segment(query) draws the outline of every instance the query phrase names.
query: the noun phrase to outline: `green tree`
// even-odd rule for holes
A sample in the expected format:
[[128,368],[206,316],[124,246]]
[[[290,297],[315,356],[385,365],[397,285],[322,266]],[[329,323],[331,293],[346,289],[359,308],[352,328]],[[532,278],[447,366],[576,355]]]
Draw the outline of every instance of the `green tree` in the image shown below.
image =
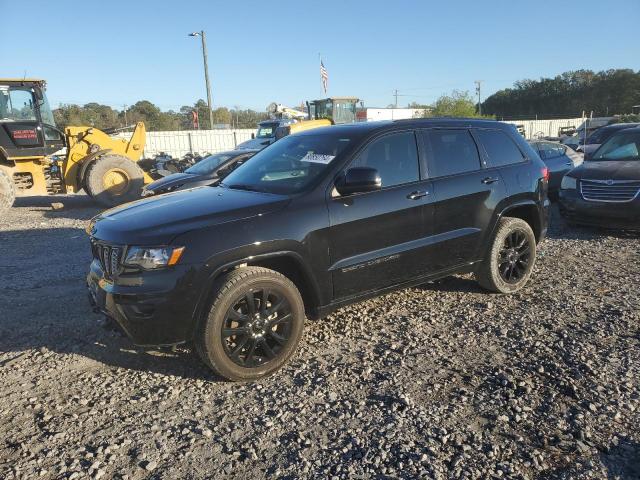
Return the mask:
[[589,113],[593,111],[594,115],[599,116],[631,113],[631,106],[640,104],[640,71],[635,72],[631,69],[612,69],[595,73],[590,70],[581,70],[565,72],[553,78],[542,78],[538,80],[525,79],[515,82],[514,87],[501,90],[488,97],[483,103],[482,111],[502,117],[532,117],[537,115],[539,118],[567,116],[580,116],[583,111]]
[[474,117],[478,116],[476,112],[476,106],[472,97],[468,91],[463,91],[455,90],[449,95],[443,95],[438,98],[434,104],[431,111],[425,111],[424,116],[431,117]]

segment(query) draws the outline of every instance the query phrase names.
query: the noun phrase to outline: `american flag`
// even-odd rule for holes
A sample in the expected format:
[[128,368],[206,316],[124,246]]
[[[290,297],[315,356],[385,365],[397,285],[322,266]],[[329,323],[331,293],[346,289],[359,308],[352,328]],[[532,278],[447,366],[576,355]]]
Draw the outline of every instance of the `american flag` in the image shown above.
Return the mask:
[[328,73],[321,59],[320,69],[321,79],[325,95],[327,93],[328,79]]

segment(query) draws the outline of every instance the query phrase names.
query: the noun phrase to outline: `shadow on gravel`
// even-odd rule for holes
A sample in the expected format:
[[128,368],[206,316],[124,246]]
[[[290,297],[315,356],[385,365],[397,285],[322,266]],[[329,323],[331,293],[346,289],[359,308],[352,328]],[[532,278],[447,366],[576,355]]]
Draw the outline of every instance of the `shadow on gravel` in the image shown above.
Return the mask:
[[[60,218],[76,219],[81,220],[90,219],[104,209],[85,194],[77,194],[75,195],[61,195],[41,196],[17,197],[15,203],[15,207],[29,208],[33,211],[42,211],[45,218],[55,219]],[[63,204],[63,208],[59,210],[54,210],[51,205],[55,203]]]
[[613,447],[606,453],[601,453],[601,461],[607,469],[608,479],[640,479],[640,444],[632,440],[626,439],[621,439],[617,445]]
[[548,238],[555,239],[580,240],[590,240],[600,238],[612,237],[620,239],[636,239],[640,238],[640,232],[636,232],[616,229],[611,229],[578,225],[570,225],[564,220],[560,214],[556,204],[552,204],[550,215],[550,223],[547,235]]
[[101,320],[102,316],[93,313],[89,303],[85,282],[86,274],[91,257],[87,236],[82,228],[40,228],[19,230],[0,230],[0,243],[2,250],[0,261],[0,352],[5,354],[0,362],[0,368],[9,368],[27,358],[50,352],[76,355],[68,360],[79,370],[95,368],[95,362],[107,366],[158,374],[211,381],[221,381],[187,348],[172,350],[150,350],[135,347],[130,341]]
[[487,291],[481,288],[475,279],[471,277],[450,276],[440,280],[438,280],[420,285],[418,288],[425,290],[443,292],[456,292],[479,293],[487,293]]

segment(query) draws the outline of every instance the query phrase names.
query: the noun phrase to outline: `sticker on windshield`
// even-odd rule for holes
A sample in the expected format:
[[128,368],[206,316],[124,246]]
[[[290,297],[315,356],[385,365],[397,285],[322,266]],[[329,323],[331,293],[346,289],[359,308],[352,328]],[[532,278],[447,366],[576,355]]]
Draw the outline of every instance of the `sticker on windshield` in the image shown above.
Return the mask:
[[333,155],[317,154],[312,152],[308,152],[300,161],[312,163],[328,164],[336,157]]

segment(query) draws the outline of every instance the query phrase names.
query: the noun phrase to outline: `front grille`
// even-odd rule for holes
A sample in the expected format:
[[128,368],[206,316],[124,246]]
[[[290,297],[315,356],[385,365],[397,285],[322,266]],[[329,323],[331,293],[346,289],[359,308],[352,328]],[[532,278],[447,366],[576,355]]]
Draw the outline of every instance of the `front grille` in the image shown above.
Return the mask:
[[635,199],[640,194],[640,181],[630,180],[592,180],[586,179],[580,181],[580,189],[582,197],[587,201],[604,202],[615,202],[620,203],[629,202]]
[[122,254],[124,249],[119,246],[113,246],[96,241],[92,238],[91,242],[93,257],[98,260],[106,276],[110,277],[118,274],[121,266]]

